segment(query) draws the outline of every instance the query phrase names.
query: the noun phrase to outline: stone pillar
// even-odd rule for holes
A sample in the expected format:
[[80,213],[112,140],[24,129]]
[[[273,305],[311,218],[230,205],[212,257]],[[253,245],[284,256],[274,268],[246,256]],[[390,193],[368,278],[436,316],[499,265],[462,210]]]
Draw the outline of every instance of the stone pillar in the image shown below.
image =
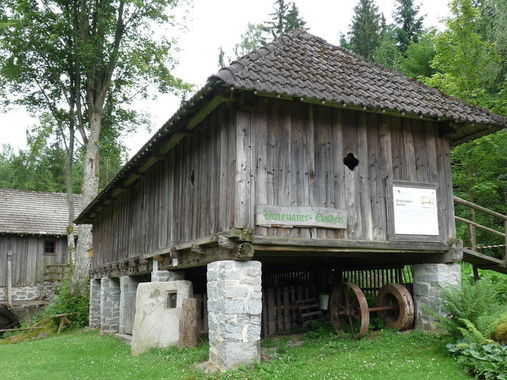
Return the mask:
[[101,281],[98,279],[90,279],[90,289],[89,322],[89,326],[92,328],[97,328],[97,329],[101,327]]
[[413,266],[414,293],[414,297],[416,316],[416,326],[428,330],[433,330],[436,328],[435,319],[427,310],[429,308],[439,313],[441,312],[440,307],[441,299],[438,294],[443,287],[452,286],[459,287],[461,284],[461,268],[459,264],[419,264]]
[[224,370],[240,365],[260,361],[260,344],[262,301],[261,278],[261,263],[256,261],[217,261],[207,265],[208,316],[209,334],[209,360]]
[[119,313],[119,334],[131,334],[132,332],[134,321],[135,309],[136,293],[139,282],[135,277],[131,276],[124,276],[120,278],[120,290]]
[[101,331],[107,333],[117,333],[119,330],[119,315],[120,293],[120,285],[119,280],[107,277],[101,279],[100,299],[101,317]]

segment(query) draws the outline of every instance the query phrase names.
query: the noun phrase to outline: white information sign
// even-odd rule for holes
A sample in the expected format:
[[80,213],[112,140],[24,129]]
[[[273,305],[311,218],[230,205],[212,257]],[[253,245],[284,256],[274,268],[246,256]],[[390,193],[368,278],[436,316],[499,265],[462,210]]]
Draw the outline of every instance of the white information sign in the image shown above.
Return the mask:
[[436,190],[428,188],[417,188],[397,186],[393,186],[393,193],[395,234],[414,235],[439,235],[438,216]]

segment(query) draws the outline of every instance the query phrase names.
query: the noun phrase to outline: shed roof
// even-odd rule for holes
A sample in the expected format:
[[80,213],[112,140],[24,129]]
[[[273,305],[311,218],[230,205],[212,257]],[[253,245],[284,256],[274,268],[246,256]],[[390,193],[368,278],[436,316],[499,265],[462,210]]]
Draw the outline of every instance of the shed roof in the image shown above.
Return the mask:
[[[9,189],[0,189],[0,234],[46,235],[66,235],[66,229],[68,222],[68,213],[66,193],[39,192],[33,191],[25,191]],[[81,195],[74,195],[74,201],[76,213],[80,210]]]
[[216,95],[218,89],[229,88],[263,94],[278,95],[346,107],[354,107],[372,112],[385,112],[414,117],[420,117],[457,123],[449,135],[451,143],[455,144],[497,131],[507,125],[507,120],[503,117],[492,113],[486,109],[470,105],[462,100],[447,95],[416,80],[367,60],[340,47],[335,46],[302,30],[295,30],[250,53],[208,78],[206,85],[178,110],[127,163],[100,193],[90,202],[76,219],[77,223],[91,223],[90,214],[102,201],[111,196],[113,190],[123,188],[128,175],[139,175],[138,170],[154,156],[160,157],[158,149],[174,135],[184,128],[201,109],[207,107],[209,99]]
[[252,52],[222,69],[209,79],[217,80],[238,88],[319,100],[380,110],[392,111],[457,122],[483,124],[495,127],[504,127],[507,123],[506,119],[483,108],[473,106],[393,70],[374,63],[343,48],[335,46],[318,37],[301,30],[295,30]]

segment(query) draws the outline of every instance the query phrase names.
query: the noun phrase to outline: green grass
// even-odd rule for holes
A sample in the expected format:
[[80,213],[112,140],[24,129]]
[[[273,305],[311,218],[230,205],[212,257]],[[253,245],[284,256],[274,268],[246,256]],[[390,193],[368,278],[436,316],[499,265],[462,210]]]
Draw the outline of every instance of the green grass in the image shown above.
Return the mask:
[[445,339],[415,331],[403,334],[394,332],[370,333],[368,337],[360,341],[339,337],[325,330],[296,338],[303,343],[296,347],[292,346],[293,337],[263,342],[263,346],[272,357],[270,361],[215,375],[207,375],[194,368],[194,364],[207,360],[207,345],[203,344],[195,349],[181,351],[176,348],[164,350],[155,350],[135,358],[131,358],[129,346],[113,336],[103,336],[91,331],[78,331],[36,341],[0,346],[0,378],[6,379],[66,379],[204,379],[208,378],[225,379],[378,379],[386,380],[419,379],[470,379],[445,352]]

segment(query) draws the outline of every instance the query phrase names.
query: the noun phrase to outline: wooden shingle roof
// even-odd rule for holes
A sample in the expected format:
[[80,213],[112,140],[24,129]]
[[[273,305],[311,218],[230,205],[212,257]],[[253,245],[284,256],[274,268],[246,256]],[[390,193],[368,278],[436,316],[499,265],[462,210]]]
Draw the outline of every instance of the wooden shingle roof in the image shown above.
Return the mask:
[[[24,191],[9,189],[0,189],[0,234],[44,235],[66,235],[66,229],[68,222],[68,213],[66,193],[59,193],[28,191]],[[81,195],[74,195],[74,200],[76,215],[79,212],[81,199]]]
[[[490,133],[507,125],[507,119],[492,113],[486,109],[474,106],[397,72],[371,62],[340,47],[335,46],[318,37],[301,30],[295,30],[254,51],[224,68],[210,78],[235,88],[327,102],[364,107],[370,111],[389,112],[462,123],[481,124],[475,129],[484,129],[484,133]],[[457,135],[450,138],[456,140],[478,131],[466,127]]]

